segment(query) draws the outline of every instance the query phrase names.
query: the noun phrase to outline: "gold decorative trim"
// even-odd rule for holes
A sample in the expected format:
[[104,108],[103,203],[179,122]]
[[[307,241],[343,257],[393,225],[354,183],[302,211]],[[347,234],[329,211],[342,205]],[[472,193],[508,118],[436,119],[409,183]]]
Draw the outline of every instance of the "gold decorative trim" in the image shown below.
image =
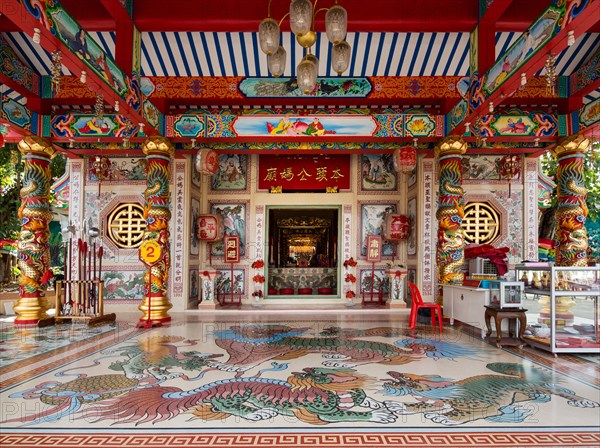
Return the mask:
[[483,244],[490,243],[500,234],[500,217],[497,211],[487,203],[483,202],[471,202],[466,205],[464,209],[464,217],[462,223],[462,227],[466,242],[470,243]]
[[130,249],[139,247],[143,240],[144,233],[147,227],[143,208],[139,203],[124,203],[117,206],[108,216],[107,220],[108,238],[120,248]]
[[278,219],[277,222],[277,226],[281,228],[288,228],[311,227],[331,227],[331,220],[327,218],[315,217],[305,217],[294,217]]

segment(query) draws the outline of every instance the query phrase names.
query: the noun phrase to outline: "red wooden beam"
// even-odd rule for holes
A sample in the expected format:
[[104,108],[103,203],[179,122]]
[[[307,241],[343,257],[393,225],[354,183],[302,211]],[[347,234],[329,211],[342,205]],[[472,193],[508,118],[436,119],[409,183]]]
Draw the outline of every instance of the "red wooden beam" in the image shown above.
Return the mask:
[[133,46],[134,28],[134,24],[125,7],[117,0],[100,0],[102,4],[110,15],[114,18],[116,25],[115,52],[115,62],[126,74],[132,74],[132,67],[134,50]]
[[486,10],[484,15],[480,20],[478,28],[478,43],[477,47],[478,61],[478,73],[484,73],[488,71],[495,62],[495,42],[496,24],[501,17],[511,4],[513,0],[495,0]]
[[600,19],[600,1],[595,1],[588,5],[583,13],[580,14],[558,32],[544,47],[539,49],[519,70],[508,77],[501,87],[484,100],[476,110],[472,112],[458,125],[452,131],[453,134],[463,134],[465,131],[465,122],[475,123],[478,117],[487,115],[491,102],[496,107],[504,102],[514,94],[520,86],[521,81],[520,76],[522,73],[531,74],[535,73],[544,67],[545,62],[549,53],[558,54],[567,46],[568,36],[567,34],[569,30],[573,30],[577,36],[585,32],[597,23]]
[[131,120],[134,124],[143,123],[145,135],[155,135],[160,133],[150,125],[142,114],[136,111],[129,106],[124,98],[120,97],[104,79],[97,75],[84,64],[82,60],[67,47],[56,37],[38,20],[28,13],[22,5],[16,0],[2,0],[0,3],[0,12],[8,18],[24,32],[30,35],[34,33],[33,28],[39,28],[41,37],[40,45],[49,52],[60,50],[62,57],[62,64],[69,68],[70,71],[77,75],[85,70],[87,73],[87,87],[98,94],[102,94],[106,103],[112,105],[115,101],[119,101],[121,107],[120,114]]

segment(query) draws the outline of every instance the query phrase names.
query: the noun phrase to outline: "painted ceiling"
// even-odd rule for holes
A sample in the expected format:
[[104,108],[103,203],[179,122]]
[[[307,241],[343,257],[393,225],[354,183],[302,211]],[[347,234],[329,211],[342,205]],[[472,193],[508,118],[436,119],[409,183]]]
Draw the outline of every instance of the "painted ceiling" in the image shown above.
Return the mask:
[[[106,114],[113,114],[114,131],[99,134],[103,141],[118,140],[127,134],[134,141],[144,135],[163,134],[183,144],[193,135],[176,131],[177,125],[191,112],[205,130],[214,120],[225,132],[211,134],[214,142],[235,147],[236,129],[223,114],[306,115],[319,108],[321,114],[363,113],[372,117],[377,126],[401,116],[404,124],[401,131],[380,132],[361,138],[336,136],[336,141],[363,142],[375,136],[387,145],[413,140],[407,124],[409,114],[428,114],[438,129],[427,136],[438,138],[456,132],[472,137],[467,123],[478,119],[486,123],[492,111],[498,119],[502,114],[530,118],[532,131],[537,126],[537,134],[509,135],[493,134],[499,126],[488,125],[490,140],[511,141],[518,139],[550,145],[566,133],[596,129],[600,106],[599,56],[600,52],[599,2],[582,0],[554,1],[475,0],[443,1],[339,0],[348,12],[348,42],[352,49],[349,69],[342,75],[346,88],[335,92],[324,89],[341,78],[330,69],[331,47],[324,32],[323,13],[316,13],[317,42],[312,52],[319,58],[319,77],[327,81],[313,96],[284,91],[267,72],[267,57],[259,50],[257,29],[270,4],[271,17],[280,20],[290,7],[287,0],[208,1],[108,0],[4,0],[1,5],[0,28],[1,43],[16,62],[7,70],[6,57],[0,77],[3,102],[12,100],[12,107],[32,116],[30,125],[19,126],[3,110],[2,123],[11,123],[9,138],[29,133],[47,136],[58,146],[66,148],[69,140],[91,141],[74,130],[78,114],[92,114],[98,92],[103,94]],[[524,41],[524,32],[544,20],[545,13],[555,7],[565,12],[552,35],[538,50],[537,54],[508,76],[502,89],[486,91],[478,105],[468,98],[473,81],[470,56],[475,51],[481,73],[475,75],[492,77],[494,67]],[[123,90],[118,91],[87,66],[61,38],[48,19],[56,8],[86,33],[92,44],[104,53],[124,75]],[[303,52],[283,19],[282,45],[287,49],[287,63],[281,81],[293,82]],[[62,92],[47,94],[54,50],[62,52]],[[545,60],[549,54],[556,55],[557,92],[545,93]],[[147,103],[137,110],[125,84],[137,76]],[[28,88],[16,80],[14,66],[21,64],[34,80]],[[551,116],[555,132],[541,131],[547,121],[535,121],[540,112]],[[353,95],[347,85],[358,86],[364,79],[370,93]],[[88,72],[87,87],[78,84],[82,69]],[[194,136],[208,144],[212,143],[208,131]],[[135,69],[136,40],[139,35],[139,72]],[[41,44],[33,42],[34,27],[41,30]],[[456,111],[462,100],[469,102],[462,116]],[[316,9],[330,7],[334,1],[320,0]],[[528,85],[520,88],[522,73],[527,73]],[[574,44],[568,45],[567,31],[573,31]],[[255,94],[247,94],[249,84],[255,85]],[[252,135],[256,139],[268,141],[270,136]],[[260,90],[257,85],[279,87]],[[573,115],[586,115],[584,123]],[[120,103],[119,111],[114,110],[115,100]],[[292,137],[281,138],[282,145]],[[319,136],[323,142],[333,139]]]

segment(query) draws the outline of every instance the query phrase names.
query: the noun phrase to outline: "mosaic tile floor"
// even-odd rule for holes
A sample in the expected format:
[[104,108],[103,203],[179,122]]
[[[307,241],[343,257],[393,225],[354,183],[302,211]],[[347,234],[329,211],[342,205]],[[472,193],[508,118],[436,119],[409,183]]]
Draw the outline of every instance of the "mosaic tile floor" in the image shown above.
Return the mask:
[[[407,331],[407,311],[381,313],[357,310],[332,313],[220,313],[209,315],[175,315],[171,325],[138,331],[123,319],[137,316],[119,316],[115,327],[60,348],[54,348],[0,368],[1,431],[0,446],[217,446],[330,446],[334,447],[433,446],[600,446],[600,366],[595,362],[563,354],[556,360],[533,348],[501,350],[448,326],[441,335],[422,325],[416,332]],[[15,340],[2,349],[7,360],[20,349]],[[54,339],[38,336],[40,346]]]

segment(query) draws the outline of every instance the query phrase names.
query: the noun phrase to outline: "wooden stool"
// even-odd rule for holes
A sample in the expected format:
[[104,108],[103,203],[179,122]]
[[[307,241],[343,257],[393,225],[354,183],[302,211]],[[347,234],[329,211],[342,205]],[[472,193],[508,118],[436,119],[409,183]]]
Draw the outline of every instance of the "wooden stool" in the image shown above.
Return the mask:
[[[496,331],[496,346],[500,348],[503,345],[517,346],[520,348],[524,346],[523,336],[527,322],[525,313],[528,309],[516,308],[501,308],[490,306],[485,306],[485,319],[487,330],[486,339],[489,339],[492,332],[491,323],[492,316],[494,319]],[[509,319],[509,333],[507,338],[502,338],[502,329],[501,325],[503,319]],[[515,337],[515,326],[518,319],[519,323],[519,330],[518,337]]]

